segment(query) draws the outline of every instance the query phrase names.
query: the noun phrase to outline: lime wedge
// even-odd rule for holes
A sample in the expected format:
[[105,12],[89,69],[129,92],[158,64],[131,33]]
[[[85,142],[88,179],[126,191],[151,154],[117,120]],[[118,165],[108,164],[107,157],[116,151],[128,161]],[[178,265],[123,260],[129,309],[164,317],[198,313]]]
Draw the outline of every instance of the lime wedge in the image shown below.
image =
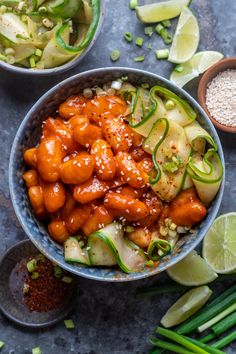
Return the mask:
[[179,16],[183,8],[189,4],[190,0],[170,0],[168,1],[160,2],[136,7],[136,14],[138,18],[141,22],[148,23],[160,22],[161,21]]
[[213,65],[222,59],[225,56],[221,53],[216,51],[201,51],[203,52],[199,52],[193,56],[190,60],[185,63],[182,64],[182,71],[180,72],[175,71],[175,70],[171,72],[170,80],[174,82],[177,86],[182,87],[187,83],[193,79],[197,77],[204,72]]
[[196,18],[192,12],[187,6],[182,11],[180,15],[176,30],[170,50],[169,56],[168,60],[174,63],[184,63],[190,60],[196,51],[198,46],[200,36],[198,23]]
[[236,212],[231,212],[233,213],[224,214],[217,218],[206,235],[204,240],[203,247],[203,256],[207,263],[218,273],[231,273],[236,271]]
[[202,287],[195,288],[189,291],[179,298],[168,310],[161,320],[162,325],[167,328],[178,325],[186,320],[200,309],[208,300],[212,293],[212,290],[207,286],[200,286]]
[[172,267],[167,270],[167,274],[168,274],[170,278],[177,282],[177,283],[189,286],[198,286],[206,284],[211,282],[217,278],[217,275],[207,263],[203,258],[194,251],[192,251],[189,255],[179,262]]

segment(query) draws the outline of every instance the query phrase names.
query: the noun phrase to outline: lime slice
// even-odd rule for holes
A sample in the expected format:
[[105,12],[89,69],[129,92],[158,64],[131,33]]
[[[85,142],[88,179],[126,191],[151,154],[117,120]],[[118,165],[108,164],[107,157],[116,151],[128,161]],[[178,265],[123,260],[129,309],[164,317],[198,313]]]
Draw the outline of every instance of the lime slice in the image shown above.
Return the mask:
[[167,270],[167,274],[168,274],[170,278],[177,282],[177,283],[189,286],[198,286],[206,284],[211,282],[217,278],[217,275],[211,268],[203,258],[194,251],[192,251],[189,255],[179,262],[172,267]]
[[198,23],[196,18],[192,12],[187,6],[182,11],[180,15],[176,30],[170,50],[169,56],[168,60],[174,63],[184,63],[190,60],[196,51],[198,46],[200,36]]
[[175,302],[168,310],[161,320],[161,323],[164,327],[169,328],[177,325],[183,322],[199,310],[208,300],[212,293],[212,290],[207,286],[200,286],[202,287],[195,288],[191,290],[186,293]]
[[213,65],[222,59],[225,56],[221,53],[216,51],[201,51],[203,52],[199,52],[193,56],[190,60],[185,63],[181,65],[183,70],[180,72],[175,71],[175,70],[171,72],[170,80],[176,84],[177,86],[182,87],[187,83],[193,79],[197,77],[204,72]]
[[203,247],[203,256],[207,263],[218,273],[233,273],[236,269],[236,212],[231,212],[233,213],[224,214],[217,218],[206,235],[204,240]]
[[189,4],[190,0],[170,0],[168,1],[155,3],[136,7],[136,12],[138,19],[142,22],[146,23],[150,23],[159,22],[164,20],[173,18],[179,16],[183,8]]

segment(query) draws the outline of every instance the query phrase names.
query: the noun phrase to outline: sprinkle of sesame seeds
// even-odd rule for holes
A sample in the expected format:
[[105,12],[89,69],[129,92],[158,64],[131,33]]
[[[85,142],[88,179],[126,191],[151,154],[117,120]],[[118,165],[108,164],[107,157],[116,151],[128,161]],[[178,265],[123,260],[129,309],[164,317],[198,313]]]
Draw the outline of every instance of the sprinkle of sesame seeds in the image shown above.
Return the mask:
[[231,69],[219,73],[208,85],[206,93],[206,104],[209,111],[212,116],[220,123],[227,126],[236,127],[236,98],[235,94],[236,90],[236,70]]

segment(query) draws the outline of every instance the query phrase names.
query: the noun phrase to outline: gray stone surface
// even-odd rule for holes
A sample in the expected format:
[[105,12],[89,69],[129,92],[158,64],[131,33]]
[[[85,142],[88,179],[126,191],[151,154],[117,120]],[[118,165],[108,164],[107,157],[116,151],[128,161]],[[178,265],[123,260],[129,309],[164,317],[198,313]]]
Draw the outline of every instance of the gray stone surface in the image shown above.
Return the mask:
[[[22,354],[31,354],[31,348],[40,345],[44,354],[116,354],[147,353],[148,349],[147,338],[153,331],[163,313],[178,296],[178,294],[156,298],[141,300],[136,299],[134,295],[136,287],[168,281],[164,275],[133,283],[119,284],[109,284],[79,279],[79,292],[75,308],[71,316],[76,324],[76,329],[70,332],[65,329],[62,323],[50,329],[38,331],[31,331],[18,327],[11,323],[0,314],[0,340],[6,341],[6,346],[1,353]],[[25,114],[37,99],[52,86],[63,79],[78,72],[97,67],[110,66],[115,65],[142,68],[159,74],[168,77],[172,66],[169,62],[157,62],[154,55],[148,48],[141,49],[125,43],[122,37],[125,30],[143,36],[143,26],[135,19],[135,14],[128,9],[129,0],[108,0],[106,17],[103,29],[98,41],[88,56],[81,65],[72,71],[60,76],[48,78],[29,78],[21,76],[15,76],[0,70],[0,145],[1,153],[0,176],[0,227],[1,233],[0,254],[12,244],[26,237],[22,231],[12,209],[8,187],[8,164],[11,145],[18,127]],[[236,0],[195,0],[192,5],[199,20],[201,31],[200,50],[220,50],[227,56],[234,56],[236,51],[235,39],[236,5]],[[227,173],[225,194],[220,213],[236,210],[236,173],[235,169],[236,161],[235,147],[236,139],[235,135],[220,133],[225,153]],[[120,60],[114,64],[110,62],[109,55],[110,51],[117,48],[122,52]],[[150,41],[155,49],[164,47],[155,34],[150,40],[146,38],[145,45]],[[142,63],[133,63],[133,57],[146,53],[146,60]],[[187,89],[194,95],[197,85],[197,81],[188,85]],[[213,286],[218,291],[223,290],[228,284]],[[226,353],[236,353],[236,343]]]

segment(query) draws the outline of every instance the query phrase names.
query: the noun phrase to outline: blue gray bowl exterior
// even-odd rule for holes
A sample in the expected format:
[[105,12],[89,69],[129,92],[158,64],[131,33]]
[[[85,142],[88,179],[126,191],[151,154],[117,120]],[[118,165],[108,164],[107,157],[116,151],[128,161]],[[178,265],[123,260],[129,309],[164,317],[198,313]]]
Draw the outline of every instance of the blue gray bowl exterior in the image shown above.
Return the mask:
[[196,235],[189,234],[180,248],[180,252],[167,256],[161,260],[158,268],[150,269],[146,269],[141,272],[126,274],[117,268],[95,267],[88,267],[81,265],[75,265],[64,262],[63,248],[57,244],[49,237],[46,227],[35,218],[28,200],[26,187],[22,179],[22,175],[26,168],[22,158],[24,150],[34,146],[38,143],[41,131],[41,124],[51,113],[58,109],[59,104],[64,101],[69,96],[80,93],[85,87],[93,87],[121,77],[127,76],[130,83],[137,85],[148,82],[150,86],[159,85],[171,90],[184,99],[198,112],[198,121],[209,133],[217,143],[219,154],[224,168],[225,166],[224,157],[220,140],[213,125],[199,104],[187,93],[169,81],[157,75],[141,70],[120,67],[115,68],[103,68],[87,71],[74,76],[60,83],[43,95],[30,110],[22,122],[18,130],[14,140],[11,152],[9,168],[9,184],[11,197],[15,212],[25,232],[38,249],[50,259],[68,271],[87,278],[104,281],[130,281],[145,278],[159,273],[172,266],[183,258],[200,243],[206,233],[213,222],[216,216],[220,206],[223,194],[225,179],[224,174],[220,189],[215,199],[209,208],[207,216],[204,221],[200,224]]
[[9,64],[4,62],[0,60],[0,68],[4,69],[16,74],[20,74],[38,76],[47,76],[59,74],[71,69],[78,65],[84,58],[94,45],[96,42],[101,31],[105,16],[105,1],[107,0],[100,0],[100,17],[98,25],[96,31],[92,40],[88,46],[82,53],[80,56],[76,56],[71,60],[60,66],[54,67],[56,68],[44,69],[35,69],[25,68],[14,65]]

